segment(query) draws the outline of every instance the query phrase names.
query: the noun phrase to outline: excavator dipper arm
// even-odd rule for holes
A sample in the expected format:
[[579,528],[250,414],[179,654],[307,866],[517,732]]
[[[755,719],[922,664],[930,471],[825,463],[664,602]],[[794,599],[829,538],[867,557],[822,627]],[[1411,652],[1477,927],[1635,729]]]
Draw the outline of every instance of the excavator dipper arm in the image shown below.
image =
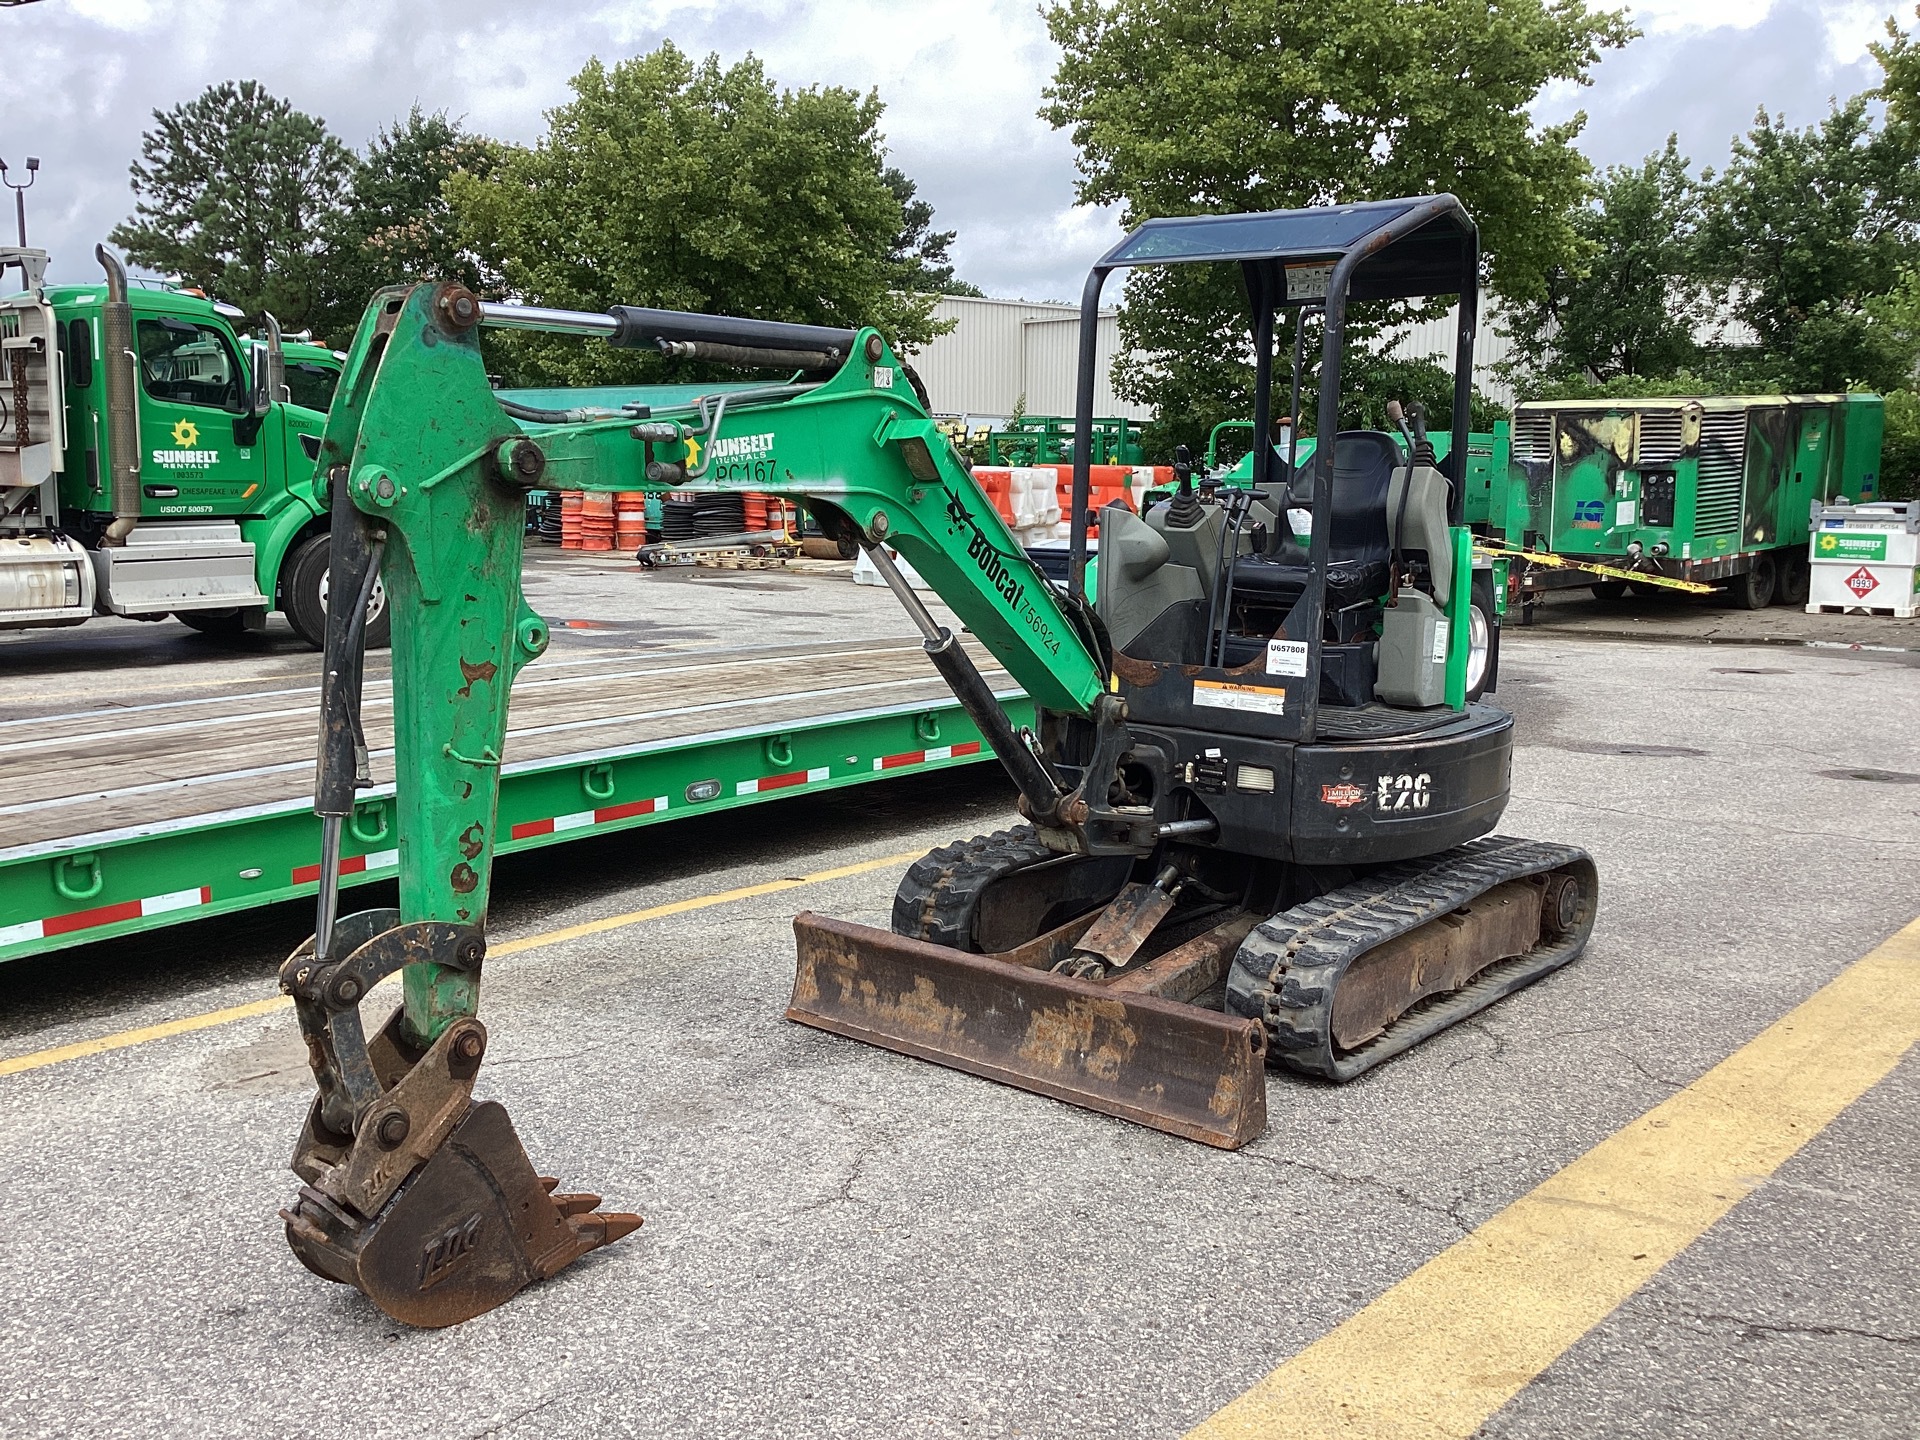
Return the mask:
[[[421,285],[378,294],[355,335],[319,457],[333,508],[331,594],[360,598],[329,613],[315,810],[324,823],[317,933],[282,968],[282,986],[294,999],[318,1089],[292,1163],[304,1184],[283,1217],[296,1255],[317,1274],[359,1287],[387,1314],[416,1325],[457,1324],[640,1225],[639,1216],[597,1211],[598,1196],[560,1194],[534,1170],[500,1106],[471,1098],[487,1035],[478,1015],[499,783],[512,679],[547,647],[548,630],[521,594],[521,552],[527,489],[739,488],[803,496],[821,522],[864,543],[897,581],[882,540],[923,574],[976,636],[1044,708],[1117,727],[1095,629],[1036,573],[913,395],[907,372],[879,334],[623,309],[602,317],[483,305],[462,287]],[[832,372],[811,382],[718,391],[710,401],[662,416],[615,412],[508,413],[489,387],[478,342],[483,323],[597,331],[609,340],[713,360]],[[360,711],[364,603],[377,572],[391,607],[400,908],[337,916],[340,838],[358,788],[370,783]],[[899,584],[938,665],[1020,786],[1028,813],[1059,850],[1086,849],[1086,778],[1055,772],[1009,724],[957,641]],[[362,1023],[359,1005],[376,982],[398,972],[404,1003],[377,1032]]]

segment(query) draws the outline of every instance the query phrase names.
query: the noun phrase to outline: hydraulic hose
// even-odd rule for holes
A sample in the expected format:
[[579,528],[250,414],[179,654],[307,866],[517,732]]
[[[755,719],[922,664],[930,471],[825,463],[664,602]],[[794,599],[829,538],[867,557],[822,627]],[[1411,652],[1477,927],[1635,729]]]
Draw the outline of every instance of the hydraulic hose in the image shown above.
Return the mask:
[[496,396],[496,402],[504,413],[513,418],[539,424],[567,424],[612,419],[647,420],[651,414],[651,407],[637,404],[617,410],[598,408],[547,409],[523,404]]
[[850,354],[857,331],[850,329],[737,317],[700,315],[616,304],[607,313],[613,323],[609,343],[617,347],[653,347],[676,342],[782,352],[786,358],[776,363],[801,364],[794,352],[826,353],[836,365]]

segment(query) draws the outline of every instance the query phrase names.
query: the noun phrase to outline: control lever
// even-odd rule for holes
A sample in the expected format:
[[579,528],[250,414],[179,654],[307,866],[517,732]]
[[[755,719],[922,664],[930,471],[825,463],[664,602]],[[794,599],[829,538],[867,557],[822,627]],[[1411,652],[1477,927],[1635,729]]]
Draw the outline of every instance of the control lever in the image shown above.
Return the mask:
[[1178,487],[1176,494],[1170,503],[1166,518],[1169,525],[1188,528],[1198,524],[1201,518],[1201,507],[1193,492],[1192,477],[1194,468],[1191,453],[1187,445],[1176,446],[1173,468]]

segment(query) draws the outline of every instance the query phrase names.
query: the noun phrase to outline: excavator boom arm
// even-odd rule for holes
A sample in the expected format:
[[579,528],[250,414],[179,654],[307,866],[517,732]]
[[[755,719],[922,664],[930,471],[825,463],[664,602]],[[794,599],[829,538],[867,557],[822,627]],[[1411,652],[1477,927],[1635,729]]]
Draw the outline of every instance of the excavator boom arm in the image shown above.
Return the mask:
[[[376,547],[394,619],[392,645],[401,914],[406,921],[483,927],[495,836],[495,807],[512,677],[546,648],[547,628],[524,601],[519,580],[526,490],[749,489],[803,500],[816,515],[868,545],[884,540],[915,568],[1031,697],[1048,710],[1086,715],[1107,691],[1106,668],[1090,642],[1091,628],[1030,563],[914,395],[904,368],[881,335],[624,309],[607,318],[482,305],[459,286],[419,286],[382,292],[368,310],[352,347],[320,451],[335,507],[336,595]],[[824,381],[748,388],[718,386],[708,401],[657,413],[506,411],[489,385],[478,344],[483,322],[580,330],[601,319],[608,340],[690,347],[675,352],[838,364]],[[407,1031],[423,1045],[476,1008],[475,974],[425,963],[406,969]],[[354,728],[358,695],[333,695],[323,736],[320,812],[338,818],[352,808],[342,732]],[[329,683],[356,662],[329,649]]]
[[[499,323],[582,330],[696,359],[834,372],[822,382],[725,391],[686,410],[661,415],[505,406],[488,385],[478,341],[485,306],[459,285],[416,286],[379,293],[358,329],[318,456],[331,508],[329,594],[315,806],[323,824],[317,932],[281,968],[307,1047],[317,1089],[291,1164],[303,1183],[284,1219],[289,1245],[313,1273],[357,1287],[390,1316],[418,1326],[458,1324],[639,1227],[640,1216],[598,1209],[598,1195],[561,1193],[535,1169],[500,1105],[472,1095],[488,1036],[477,1015],[509,696],[515,674],[546,649],[548,630],[520,588],[526,492],[537,485],[606,490],[693,487],[753,489],[801,497],[839,535],[860,540],[897,581],[880,540],[899,548],[1040,704],[1079,714],[1111,706],[1094,646],[1019,550],[910,392],[904,370],[878,334],[624,309],[604,317],[496,308]],[[338,915],[342,832],[372,774],[360,717],[366,605],[381,578],[391,606],[399,908]],[[1063,823],[1067,788],[1015,733],[960,646],[900,582],[934,662],[1018,782],[1037,820]],[[398,971],[404,1004],[377,1032],[360,1014],[368,990]]]

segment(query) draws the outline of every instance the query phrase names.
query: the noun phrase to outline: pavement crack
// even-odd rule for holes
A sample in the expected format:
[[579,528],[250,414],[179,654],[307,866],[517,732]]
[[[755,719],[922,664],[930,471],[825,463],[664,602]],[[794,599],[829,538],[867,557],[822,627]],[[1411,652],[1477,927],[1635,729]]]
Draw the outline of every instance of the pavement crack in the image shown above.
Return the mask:
[[1676,1092],[1686,1088],[1686,1084],[1656,1073],[1651,1070],[1636,1057],[1624,1051],[1615,1049],[1613,1053],[1628,1064],[1643,1077]]
[[510,1066],[575,1060],[605,1050],[617,1042],[611,1040],[570,1052],[491,1059],[488,1063],[492,1069]]
[[483,1440],[487,1437],[498,1435],[506,1428],[546,1408],[556,1402],[561,1397],[552,1395],[489,1423],[486,1428],[472,1432],[467,1436],[465,1440]]
[[1275,1167],[1296,1168],[1342,1185],[1384,1191],[1410,1207],[1443,1218],[1459,1229],[1462,1235],[1471,1234],[1475,1227],[1458,1212],[1468,1203],[1468,1197],[1460,1196],[1443,1205],[1415,1194],[1391,1182],[1372,1175],[1352,1175],[1296,1158],[1260,1155],[1255,1158]]
[[843,1102],[823,1100],[821,1104],[844,1122],[859,1141],[833,1193],[803,1205],[799,1213],[810,1214],[842,1203],[870,1208],[872,1204],[854,1193],[854,1189],[865,1177],[867,1164],[881,1150],[892,1146],[891,1138],[883,1127],[871,1135],[861,1136],[855,1110]]
[[1460,1056],[1449,1063],[1446,1068],[1447,1074],[1464,1065],[1501,1060],[1507,1054],[1509,1046],[1505,1038],[1483,1020],[1472,1018],[1458,1022],[1454,1028],[1479,1034],[1491,1042],[1492,1049]]
[[1680,1309],[1678,1313],[1690,1319],[1707,1324],[1739,1326],[1747,1338],[1756,1338],[1761,1335],[1801,1335],[1827,1337],[1841,1336],[1874,1340],[1898,1346],[1920,1346],[1920,1334],[1889,1334],[1870,1329],[1837,1325],[1773,1323],[1736,1315]]

